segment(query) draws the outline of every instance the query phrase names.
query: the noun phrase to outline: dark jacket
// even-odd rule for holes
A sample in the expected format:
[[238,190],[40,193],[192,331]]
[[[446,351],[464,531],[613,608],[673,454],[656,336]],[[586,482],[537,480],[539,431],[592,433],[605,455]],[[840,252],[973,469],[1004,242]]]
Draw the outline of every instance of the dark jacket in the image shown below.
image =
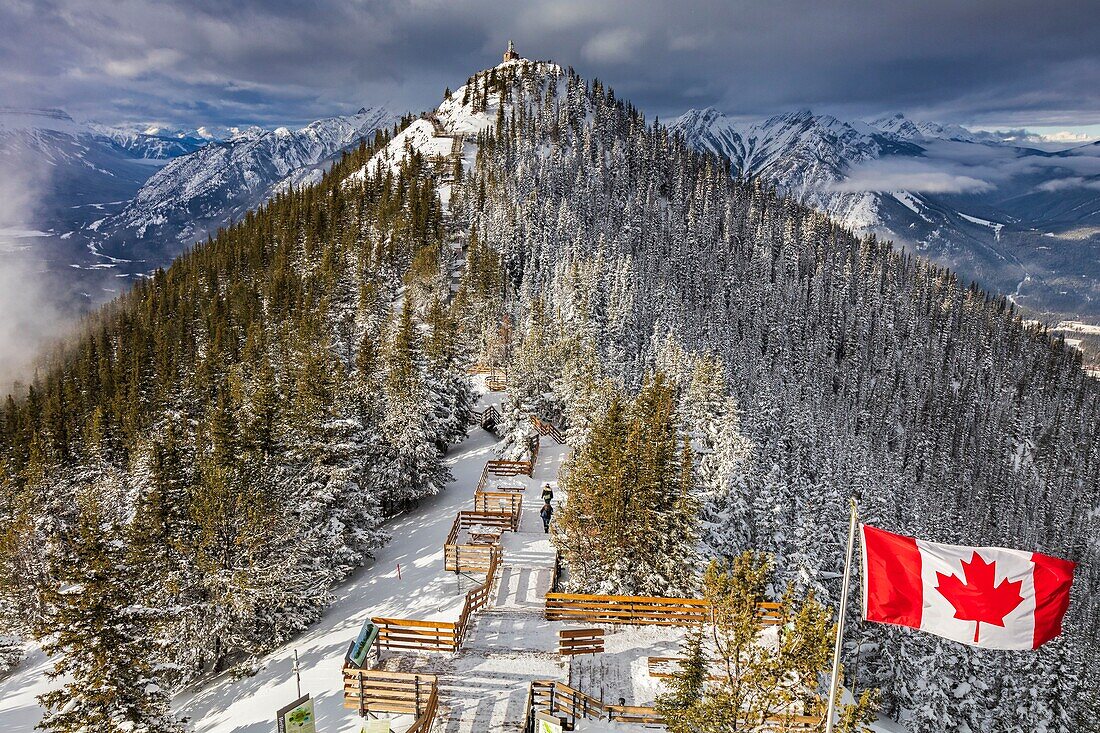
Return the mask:
[[545,502],[552,500],[554,496],[553,490],[549,486],[545,486],[542,490],[541,498]]
[[540,511],[540,515],[544,522],[549,522],[552,516],[553,512],[553,508],[549,503],[545,503]]

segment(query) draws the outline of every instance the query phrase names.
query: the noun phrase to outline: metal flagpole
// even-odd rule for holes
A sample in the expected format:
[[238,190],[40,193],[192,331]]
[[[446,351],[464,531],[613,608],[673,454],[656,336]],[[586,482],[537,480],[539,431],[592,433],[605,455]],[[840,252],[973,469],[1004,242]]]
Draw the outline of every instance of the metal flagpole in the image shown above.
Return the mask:
[[826,726],[825,733],[833,733],[836,708],[836,701],[839,683],[840,661],[843,639],[843,632],[850,581],[852,556],[855,539],[858,515],[858,508],[854,499],[850,499],[850,522],[849,533],[842,587],[833,662],[826,717]]

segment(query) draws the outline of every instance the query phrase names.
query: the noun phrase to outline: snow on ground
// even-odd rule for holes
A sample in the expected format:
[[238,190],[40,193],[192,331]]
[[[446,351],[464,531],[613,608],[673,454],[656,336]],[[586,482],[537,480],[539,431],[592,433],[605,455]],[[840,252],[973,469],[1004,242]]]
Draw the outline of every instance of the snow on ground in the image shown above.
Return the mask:
[[[519,730],[525,718],[529,684],[535,679],[555,679],[611,704],[623,697],[629,705],[651,705],[665,684],[648,673],[647,656],[678,657],[685,630],[667,627],[606,626],[605,653],[561,659],[557,653],[558,630],[591,626],[544,620],[545,594],[550,590],[555,553],[539,517],[542,485],[550,482],[558,505],[564,498],[557,486],[557,474],[568,450],[543,437],[533,477],[519,476],[494,479],[493,484],[526,487],[519,531],[502,535],[502,570],[485,609],[477,614],[460,653],[384,654],[384,668],[437,674],[440,686],[440,729],[446,733]],[[342,661],[348,645],[366,619],[377,615],[442,620],[457,619],[463,594],[482,579],[443,572],[442,546],[457,511],[471,507],[473,493],[485,462],[495,457],[496,438],[476,427],[467,440],[452,450],[448,460],[455,479],[441,495],[425,500],[413,511],[385,524],[394,539],[377,553],[377,558],[335,590],[338,600],[326,610],[321,620],[295,640],[260,659],[250,677],[229,673],[176,697],[175,712],[188,718],[195,733],[270,733],[276,710],[297,697],[293,669],[293,651],[299,654],[302,690],[315,700],[318,729],[330,733],[360,733],[363,723],[356,713],[343,707]],[[45,675],[49,665],[41,650],[34,649],[12,675],[0,682],[0,729],[6,733],[31,733],[42,715],[35,698],[52,686]],[[640,733],[645,727],[598,721],[579,721],[577,730],[589,733]],[[411,724],[411,716],[394,716],[391,723],[399,731]],[[886,720],[873,729],[887,733],[903,730]],[[495,401],[494,395],[484,395],[480,407]],[[483,390],[483,379],[474,380]]]
[[436,137],[432,121],[422,118],[414,121],[390,141],[382,150],[378,151],[364,167],[348,176],[348,180],[362,181],[367,174],[374,176],[381,165],[386,165],[392,174],[397,174],[409,151],[417,151],[427,157],[446,156],[451,154],[452,140],[448,137]]
[[[435,111],[434,115],[444,135],[438,135],[432,120],[422,118],[414,121],[368,161],[364,167],[348,176],[348,181],[361,181],[369,174],[374,176],[383,165],[396,175],[409,150],[415,150],[428,157],[448,157],[452,151],[453,139],[450,135],[464,135],[463,164],[467,169],[473,166],[476,156],[476,147],[472,139],[478,133],[492,127],[495,123],[500,105],[499,96],[489,94],[484,110],[476,111],[470,98],[464,105],[463,100],[467,95],[467,86],[463,85],[450,94]],[[510,72],[515,68],[527,65],[537,65],[547,73],[559,75],[558,93],[563,93],[563,71],[560,66],[546,62],[534,62],[527,59],[520,59],[499,64],[496,69],[502,72]],[[444,183],[439,189],[443,206],[449,206],[450,186]],[[512,108],[513,103],[505,102],[506,115]]]
[[1067,331],[1093,336],[1100,335],[1100,325],[1089,324],[1078,321],[1061,321],[1052,330]]
[[544,438],[532,477],[520,476],[497,479],[497,483],[526,487],[519,531],[504,533],[501,540],[502,562],[499,580],[490,595],[488,606],[478,614],[460,653],[447,662],[441,670],[440,685],[443,730],[447,733],[479,733],[483,731],[520,730],[526,715],[526,700],[530,683],[537,679],[564,680],[566,667],[557,654],[557,631],[563,624],[544,620],[545,594],[549,591],[555,562],[555,553],[540,517],[542,485],[550,482],[558,502],[557,473],[567,449]]
[[617,626],[605,625],[605,653],[574,657],[570,674],[570,684],[575,688],[605,702],[614,704],[624,697],[627,705],[652,706],[658,694],[666,690],[662,680],[649,676],[647,657],[679,657],[686,630],[681,628],[658,626]]
[[999,241],[1004,224],[987,220],[964,214],[959,211],[959,215],[964,219],[972,223],[988,227],[994,229],[995,238]]
[[[457,511],[470,508],[472,495],[485,461],[495,458],[496,437],[478,428],[472,428],[469,439],[452,449],[447,461],[456,479],[439,495],[422,501],[417,509],[385,523],[392,540],[377,552],[376,560],[352,574],[343,584],[333,590],[338,600],[326,610],[322,618],[298,638],[258,660],[255,675],[237,680],[230,672],[196,689],[177,696],[176,713],[191,718],[194,733],[270,733],[277,709],[297,698],[292,667],[295,648],[299,654],[303,693],[310,692],[315,698],[319,729],[328,733],[360,731],[356,714],[343,708],[341,667],[348,644],[355,638],[364,620],[377,615],[435,620],[457,620],[465,592],[482,580],[444,572],[442,547]],[[0,729],[6,733],[32,733],[42,714],[35,697],[53,687],[45,675],[50,663],[36,648],[11,675],[0,682]],[[401,579],[397,577],[397,564],[401,564]]]

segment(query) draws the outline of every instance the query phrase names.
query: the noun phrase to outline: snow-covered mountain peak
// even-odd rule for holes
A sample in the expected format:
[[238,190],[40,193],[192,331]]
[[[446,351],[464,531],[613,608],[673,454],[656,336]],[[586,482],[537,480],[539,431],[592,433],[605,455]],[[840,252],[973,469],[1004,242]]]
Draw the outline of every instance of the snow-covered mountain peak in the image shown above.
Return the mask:
[[874,128],[903,140],[942,140],[972,143],[1000,144],[1007,142],[996,134],[985,132],[975,132],[956,124],[942,124],[934,122],[911,120],[900,112],[870,120],[867,124]]
[[230,128],[230,134],[226,139],[227,142],[238,142],[256,140],[266,135],[269,131],[259,126],[253,125],[246,127],[236,127]]
[[397,135],[362,168],[349,176],[349,181],[361,181],[366,175],[375,175],[382,167],[396,173],[409,154],[414,151],[430,158],[444,157],[453,153],[456,145],[472,144],[464,141],[494,126],[501,116],[509,116],[518,104],[529,104],[534,101],[528,97],[552,84],[558,93],[566,72],[557,64],[517,57],[472,75],[467,82],[450,93],[435,110],[422,116]]
[[9,130],[48,130],[73,135],[90,134],[91,130],[86,126],[76,122],[69,114],[59,109],[38,109],[0,106],[0,129]]
[[363,107],[357,114],[336,116],[317,120],[297,129],[284,126],[271,130],[256,126],[230,129],[227,138],[209,144],[192,154],[175,159],[150,178],[124,210],[106,220],[100,229],[110,240],[103,246],[123,253],[123,244],[142,241],[189,242],[227,223],[286,187],[316,180],[339,154],[381,128],[391,126],[397,117],[383,107]]

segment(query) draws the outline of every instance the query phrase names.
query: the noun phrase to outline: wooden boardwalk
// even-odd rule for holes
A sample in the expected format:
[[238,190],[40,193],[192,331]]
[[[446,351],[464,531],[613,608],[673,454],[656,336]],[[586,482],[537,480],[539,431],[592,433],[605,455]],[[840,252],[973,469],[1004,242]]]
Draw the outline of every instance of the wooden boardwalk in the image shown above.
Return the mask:
[[555,485],[561,452],[544,445],[542,459],[534,465],[531,477],[519,475],[515,480],[524,486],[523,508],[517,532],[505,532],[501,539],[502,564],[488,607],[476,616],[467,638],[451,669],[439,675],[442,729],[448,733],[470,733],[491,730],[521,730],[527,715],[527,696],[530,683],[538,679],[566,679],[567,669],[557,652],[558,631],[564,624],[544,619],[546,597],[554,574],[556,555],[539,517],[542,485],[548,482]]

